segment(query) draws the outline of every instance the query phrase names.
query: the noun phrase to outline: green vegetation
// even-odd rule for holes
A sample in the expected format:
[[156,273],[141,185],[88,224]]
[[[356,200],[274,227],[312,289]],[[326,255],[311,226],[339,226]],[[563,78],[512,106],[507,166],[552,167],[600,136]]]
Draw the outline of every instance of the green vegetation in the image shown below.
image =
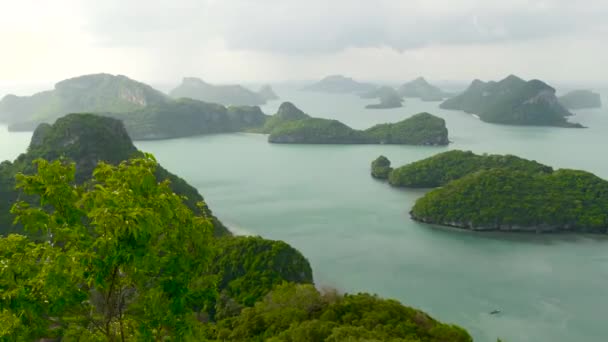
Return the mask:
[[464,93],[444,101],[439,107],[445,109],[460,110],[479,115],[481,120],[492,123],[516,125],[526,125],[572,127],[583,127],[579,124],[571,123],[567,121],[566,117],[572,114],[560,104],[555,95],[555,89],[538,80],[525,81],[511,74],[506,78],[498,82],[491,82],[485,83],[476,79]]
[[[19,226],[12,226],[12,219],[8,211],[11,206],[20,195],[15,189],[14,177],[18,173],[32,174],[35,170],[32,166],[32,162],[37,159],[55,160],[59,158],[66,158],[76,163],[75,179],[79,184],[89,180],[93,170],[101,160],[114,166],[125,160],[142,155],[133,144],[121,122],[115,119],[88,114],[71,114],[57,120],[52,126],[43,124],[34,133],[27,153],[21,155],[12,163],[7,161],[0,164],[0,234],[15,231],[21,231]],[[172,190],[179,194],[188,197],[186,202],[191,209],[197,212],[200,210],[195,203],[204,201],[198,191],[183,180],[159,166],[156,170],[158,180],[170,179]],[[203,207],[204,213],[213,219],[216,235],[229,234],[228,230],[213,216],[207,207]]]
[[276,143],[332,144],[401,144],[424,145],[445,145],[449,143],[447,130],[444,120],[427,113],[420,113],[397,123],[377,125],[364,131],[355,130],[336,120],[317,118],[312,118],[297,108],[292,104],[287,102],[281,105],[277,114],[269,118],[261,132],[269,134],[269,142]]
[[277,127],[288,122],[302,120],[310,118],[310,116],[306,114],[295,106],[292,102],[283,102],[280,106],[276,114],[268,118],[260,132],[263,133],[269,134]]
[[299,252],[284,242],[266,240],[259,237],[223,237],[215,241],[218,252],[211,265],[211,274],[218,274],[218,291],[225,291],[226,295],[233,299],[239,304],[251,306],[276,286],[285,281],[291,282],[312,284],[313,280],[311,267],[305,257]]
[[185,77],[180,85],[170,92],[170,96],[174,98],[188,98],[212,103],[216,103],[228,106],[256,106],[266,104],[266,99],[263,94],[256,93],[239,85],[213,85],[205,82],[199,78],[189,77]]
[[227,108],[221,105],[203,102],[187,98],[183,98],[160,104],[146,107],[137,111],[124,114],[103,114],[122,120],[132,140],[142,140],[165,139],[206,134],[234,132],[238,132],[263,126],[267,117],[258,107],[240,106]]
[[367,340],[472,342],[468,333],[459,327],[440,323],[420,311],[367,294],[342,295],[332,292],[321,294],[314,288],[309,264],[301,254],[284,243],[253,238],[212,238],[213,222],[205,215],[197,215],[171,190],[169,181],[157,181],[156,162],[149,154],[115,166],[101,162],[95,169],[90,182],[76,186],[76,164],[63,161],[36,160],[37,174],[17,176],[17,186],[37,201],[19,201],[11,208],[18,221],[33,235],[46,237],[42,243],[31,242],[27,237],[13,234],[0,238],[0,292],[0,341],[15,341],[49,339],[95,341],[148,341],[153,340],[202,341],[358,341]]
[[384,156],[380,156],[371,163],[371,173],[372,177],[380,179],[387,179],[389,175],[392,171],[391,164],[390,160]]
[[448,135],[448,131],[446,127],[445,120],[428,113],[418,113],[405,120],[396,123],[380,124],[372,127],[363,131],[368,140],[373,143],[388,144],[432,145],[445,145],[449,144]]
[[608,226],[608,182],[590,173],[573,170],[559,170],[552,173],[539,173],[502,169],[490,169],[471,174],[430,192],[416,202],[411,212],[412,218],[423,222],[439,224],[475,230],[538,231],[564,231],[606,233]]
[[602,106],[600,94],[587,90],[576,90],[568,93],[558,98],[560,103],[565,107],[573,110],[591,108],[599,108]]
[[285,122],[272,130],[269,136],[268,141],[272,143],[292,143],[315,144],[353,144],[366,142],[364,135],[359,132],[336,120],[317,118],[309,118],[301,120]]
[[168,97],[162,93],[145,84],[132,80],[125,76],[120,75],[116,76],[108,74],[92,74],[65,80],[56,84],[54,90],[38,93],[32,96],[21,97],[13,95],[7,95],[0,102],[0,122],[11,124],[10,128],[14,130],[34,130],[39,122],[51,122],[67,113],[84,112],[106,112],[121,113],[133,111],[151,105],[160,104],[168,101]]
[[373,90],[377,87],[372,84],[359,82],[351,78],[340,75],[330,75],[315,83],[304,88],[304,90],[331,93],[365,93]]
[[393,300],[385,300],[369,294],[341,295],[331,292],[322,294],[311,285],[284,284],[280,286],[253,307],[244,309],[239,316],[223,319],[214,324],[204,326],[203,335],[210,341],[300,341],[305,342],[380,341],[469,342],[473,340],[466,331],[456,326],[443,324],[437,321],[420,311],[404,306]]
[[541,164],[535,161],[528,160],[511,155],[477,155],[470,151],[453,150],[435,155],[431,157],[396,168],[391,172],[388,178],[390,185],[400,187],[423,188],[432,188],[442,186],[452,181],[482,170],[497,168],[504,168],[532,173],[550,173],[553,171],[551,167]]
[[416,79],[404,84],[398,88],[398,92],[401,96],[406,97],[419,98],[424,101],[440,101],[449,95],[437,87],[430,84],[422,77],[415,78]]

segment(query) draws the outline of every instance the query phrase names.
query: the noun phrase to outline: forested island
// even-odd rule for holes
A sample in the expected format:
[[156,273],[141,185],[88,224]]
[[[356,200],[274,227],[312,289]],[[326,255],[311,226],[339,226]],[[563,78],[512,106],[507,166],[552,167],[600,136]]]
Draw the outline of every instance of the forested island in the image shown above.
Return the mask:
[[101,112],[124,113],[141,109],[147,106],[165,103],[171,100],[168,96],[143,83],[131,79],[122,75],[100,74],[91,74],[64,80],[56,84],[53,90],[45,91],[29,96],[6,95],[0,102],[0,123],[8,124],[10,130],[19,130],[32,131],[42,122],[52,123],[56,119],[69,113],[84,112]]
[[419,199],[410,212],[412,218],[421,222],[481,231],[497,230],[505,231],[558,232],[577,232],[606,233],[608,229],[608,182],[590,173],[583,171],[562,169],[555,171],[551,167],[512,155],[477,155],[471,152],[454,150],[446,152],[393,169],[388,158],[381,156],[371,163],[371,173],[374,178],[387,179],[392,186],[416,188],[436,188]]
[[440,107],[444,109],[459,110],[478,115],[481,120],[491,123],[515,125],[550,126],[582,128],[580,124],[568,122],[567,117],[572,115],[558,100],[555,94],[555,89],[538,80],[525,81],[513,74],[498,82],[483,82],[475,79],[465,92],[441,103]]
[[600,94],[593,92],[589,90],[574,90],[563,95],[558,98],[560,103],[565,107],[572,110],[592,108],[601,108],[602,106],[601,98]]
[[[472,342],[470,335],[460,327],[441,323],[421,311],[369,294],[341,294],[335,291],[319,291],[313,285],[312,271],[305,257],[286,243],[254,237],[235,237],[214,217],[197,190],[159,166],[152,156],[138,151],[133,145],[122,123],[116,119],[88,114],[71,114],[56,121],[53,125],[43,124],[36,129],[28,151],[13,161],[0,163],[0,212],[5,215],[0,223],[0,263],[4,266],[0,276],[0,339],[9,341],[50,339],[93,341],[173,340],[246,341],[286,340],[295,341],[415,340],[431,342]],[[12,229],[13,217],[19,225]]]
[[[393,169],[382,178],[388,179],[390,185],[398,187],[423,188],[432,188],[442,186],[452,181],[482,170],[497,168],[507,168],[507,169],[524,171],[532,173],[549,173],[554,172],[552,168],[537,162],[510,155],[487,155],[489,154],[477,155],[470,151],[453,150],[434,155],[434,156],[421,160]],[[375,160],[372,164],[372,168],[376,162]],[[387,158],[389,167],[390,163]]]
[[359,82],[349,77],[346,77],[342,75],[330,75],[315,83],[303,88],[303,90],[319,92],[334,93],[357,93],[355,94],[365,93],[373,90],[377,87],[369,83]]
[[411,218],[425,223],[438,224],[472,230],[485,231],[495,230],[506,231],[606,233],[608,228],[608,182],[588,172],[575,170],[558,170],[552,173],[539,173],[500,168],[480,171],[448,183],[442,187],[428,193],[417,201],[411,211]]
[[424,145],[445,145],[449,143],[447,130],[444,120],[427,113],[420,113],[397,123],[385,124],[380,124],[365,130],[356,130],[336,120],[317,118],[313,118],[301,111],[291,103],[287,102],[281,105],[277,113],[268,120],[261,132],[269,134],[268,142],[277,143],[323,144],[401,144]]
[[183,98],[164,103],[145,107],[137,111],[126,113],[101,113],[107,116],[122,120],[132,140],[152,140],[176,138],[199,135],[221,133],[240,132],[263,126],[268,116],[264,114],[258,106],[232,106],[226,107],[222,105],[204,102],[187,98]]
[[215,85],[205,82],[199,78],[191,77],[185,77],[179,85],[168,94],[174,98],[189,98],[206,102],[221,104],[227,106],[256,106],[265,104],[267,101],[277,98],[273,90],[268,86],[264,87],[258,92],[254,92],[240,85]]
[[398,89],[398,93],[403,97],[419,98],[423,101],[441,101],[450,95],[439,88],[435,86],[430,84],[424,77],[419,77],[415,79],[402,85]]

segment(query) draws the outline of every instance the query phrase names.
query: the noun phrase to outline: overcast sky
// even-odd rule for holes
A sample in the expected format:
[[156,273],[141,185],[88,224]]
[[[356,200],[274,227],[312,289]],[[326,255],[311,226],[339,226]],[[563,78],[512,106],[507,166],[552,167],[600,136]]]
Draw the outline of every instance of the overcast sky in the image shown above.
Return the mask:
[[265,0],[80,0],[0,0],[0,86],[22,83],[50,83],[76,75],[100,72],[122,74],[147,82],[178,82],[183,76],[195,76],[217,83],[316,79],[328,74],[342,73],[363,80],[405,81],[420,75],[435,80],[497,79],[513,72],[525,78],[537,78],[560,82],[567,81],[608,82],[608,0]]

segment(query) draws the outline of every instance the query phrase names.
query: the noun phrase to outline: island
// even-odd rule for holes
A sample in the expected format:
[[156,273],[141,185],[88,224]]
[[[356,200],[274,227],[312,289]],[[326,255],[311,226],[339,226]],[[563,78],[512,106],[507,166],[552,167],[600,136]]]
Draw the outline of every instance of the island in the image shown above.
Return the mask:
[[[42,124],[34,131],[31,141],[26,153],[21,154],[14,162],[6,161],[0,164],[0,234],[5,234],[9,232],[21,232],[21,227],[12,225],[13,219],[9,212],[11,207],[19,197],[19,193],[15,188],[15,175],[19,173],[31,174],[34,170],[32,162],[38,158],[53,160],[63,157],[75,162],[76,169],[75,178],[76,182],[81,183],[88,181],[99,160],[115,165],[125,160],[142,155],[133,144],[122,122],[116,119],[89,114],[70,114],[59,119],[52,125]],[[214,224],[216,236],[230,234],[226,227],[215,217],[207,207],[199,208],[196,203],[204,200],[196,189],[188,184],[182,179],[166,170],[161,165],[156,168],[156,175],[159,180],[170,179],[173,191],[187,198],[186,204],[194,211],[203,213],[210,216]]]
[[183,98],[156,105],[152,105],[136,111],[127,113],[100,113],[103,115],[112,117],[123,121],[129,135],[134,140],[157,140],[209,134],[240,132],[261,127],[265,124],[267,117],[258,106],[232,106],[226,107],[222,105],[204,102],[187,98]]
[[[376,90],[380,103],[376,104],[371,104],[366,106],[365,109],[385,109],[398,108],[403,107],[403,100],[401,96],[392,88],[388,87],[383,87]],[[371,95],[368,92],[367,96]]]
[[540,80],[525,81],[517,76],[511,75],[498,82],[483,82],[479,80],[474,80],[465,92],[441,103],[440,108],[452,110],[462,110],[468,113],[475,114],[483,121],[491,123],[515,125],[542,126],[549,126],[582,128],[583,126],[577,123],[568,122],[567,117],[573,115],[560,104],[555,94],[555,89]]
[[264,85],[257,92],[260,97],[266,101],[270,101],[279,99],[279,97],[274,91],[270,85]]
[[441,101],[445,98],[449,96],[449,94],[444,92],[439,88],[427,82],[425,78],[419,77],[415,79],[402,85],[398,88],[398,92],[402,97],[419,98],[424,101]]
[[379,179],[387,179],[392,170],[390,160],[384,156],[381,155],[371,163],[371,173],[372,177]]
[[330,75],[315,83],[303,88],[303,90],[310,91],[330,93],[363,93],[371,91],[377,87],[372,84],[368,83],[359,82],[349,77],[346,77],[342,75]]
[[356,130],[336,120],[311,117],[295,107],[292,103],[286,102],[281,105],[277,113],[268,120],[261,132],[269,134],[268,141],[272,143],[299,144],[400,144],[423,145],[445,145],[449,144],[448,133],[444,120],[428,113],[420,113],[397,123],[380,124],[365,130]]
[[601,98],[600,94],[593,92],[589,90],[574,90],[563,95],[558,98],[559,102],[565,107],[572,110],[584,109],[593,108],[601,108],[602,106]]
[[470,174],[489,169],[502,168],[533,173],[549,173],[554,172],[552,168],[532,160],[529,160],[512,155],[497,155],[489,154],[477,155],[470,151],[453,150],[445,152],[393,169],[388,175],[389,184],[396,187],[423,188],[431,188],[443,186],[454,180],[459,179]]
[[21,130],[32,131],[42,122],[50,123],[67,113],[84,112],[104,112],[123,113],[141,109],[147,106],[165,103],[170,100],[168,96],[143,83],[131,79],[122,75],[114,75],[101,73],[81,76],[64,80],[56,84],[53,90],[45,91],[29,96],[6,95],[0,102],[0,122],[8,124],[10,130]]
[[186,77],[182,79],[182,83],[170,92],[169,95],[174,98],[189,98],[206,102],[222,104],[226,106],[230,105],[237,106],[245,105],[252,106],[257,106],[265,104],[267,100],[263,95],[247,89],[240,85],[214,85],[203,81],[202,79],[194,77]]
[[575,170],[559,170],[552,173],[539,173],[499,168],[479,171],[448,183],[440,188],[430,191],[416,202],[410,213],[413,219],[424,223],[435,224],[479,231],[567,232],[594,233],[606,234],[608,227],[608,182],[588,172]]

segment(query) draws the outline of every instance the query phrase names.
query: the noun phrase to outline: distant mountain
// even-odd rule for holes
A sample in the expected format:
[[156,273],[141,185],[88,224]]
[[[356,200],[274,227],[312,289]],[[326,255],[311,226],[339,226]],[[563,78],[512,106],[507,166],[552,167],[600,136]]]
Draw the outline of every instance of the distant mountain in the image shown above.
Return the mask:
[[[88,114],[71,114],[57,120],[53,125],[41,124],[34,133],[29,147],[26,153],[22,154],[13,162],[5,161],[0,164],[0,235],[12,231],[18,231],[19,227],[12,226],[12,217],[9,213],[10,206],[22,195],[15,188],[15,175],[20,172],[30,174],[35,171],[32,163],[35,159],[42,158],[48,160],[53,160],[64,157],[75,162],[76,166],[76,180],[79,184],[88,180],[99,161],[116,164],[141,154],[133,144],[122,123],[116,119]],[[196,203],[203,200],[198,191],[183,180],[159,166],[156,171],[158,180],[170,179],[172,188],[176,193],[187,197],[186,204],[192,209],[199,212]],[[213,217],[209,208],[203,208],[204,212],[212,217],[214,223],[216,235],[230,234],[217,218]]]
[[399,144],[422,145],[445,145],[449,143],[447,130],[444,120],[427,113],[421,113],[399,122],[377,125],[366,130],[356,130],[336,120],[311,117],[300,110],[291,103],[283,103],[276,114],[268,119],[263,131],[269,134],[268,141],[272,143],[303,144]]
[[40,122],[52,122],[56,119],[69,113],[80,112],[111,112],[118,113],[127,112],[143,108],[147,106],[163,103],[169,100],[168,96],[143,83],[131,79],[122,75],[100,74],[91,74],[77,77],[58,82],[52,90],[42,92],[29,96],[6,95],[0,102],[0,122],[12,125],[17,129],[33,130]]
[[234,106],[246,105],[253,106],[265,104],[267,100],[264,95],[249,90],[239,85],[213,85],[205,82],[199,78],[189,77],[185,77],[180,85],[170,92],[170,96],[174,98],[189,98],[206,102],[222,104],[223,105],[236,105]]
[[565,107],[573,110],[591,108],[601,108],[602,106],[601,98],[600,94],[593,92],[589,90],[574,90],[558,98],[559,102]]
[[422,77],[415,78],[416,79],[404,84],[398,88],[398,92],[401,96],[406,97],[419,98],[424,101],[440,101],[449,96],[449,94],[445,93],[439,88],[430,84]]
[[382,87],[377,89],[373,92],[369,92],[360,97],[363,97],[372,95],[376,95],[379,99],[380,102],[377,104],[371,104],[366,106],[365,108],[370,109],[383,109],[398,108],[403,106],[403,101],[402,97],[398,94],[396,90],[390,87]]
[[275,100],[279,99],[279,97],[274,91],[270,85],[264,85],[257,92],[264,100],[269,101]]
[[217,133],[239,132],[263,126],[267,117],[258,106],[235,106],[227,107],[217,104],[204,102],[187,98],[181,98],[169,102],[147,107],[133,112],[117,114],[111,113],[106,113],[102,115],[114,117],[123,121],[130,137],[134,140],[157,140]]
[[565,117],[573,115],[560,104],[555,94],[555,89],[538,80],[525,81],[515,75],[511,75],[498,82],[483,82],[479,80],[474,80],[467,90],[461,94],[445,101],[439,107],[445,109],[462,110],[468,113],[477,114],[481,120],[492,123],[516,125],[525,125],[571,127],[583,127],[579,124],[571,123]]
[[358,82],[351,78],[340,75],[330,75],[315,83],[304,88],[304,90],[311,91],[333,93],[362,93],[374,90],[376,88],[373,84],[367,83]]

